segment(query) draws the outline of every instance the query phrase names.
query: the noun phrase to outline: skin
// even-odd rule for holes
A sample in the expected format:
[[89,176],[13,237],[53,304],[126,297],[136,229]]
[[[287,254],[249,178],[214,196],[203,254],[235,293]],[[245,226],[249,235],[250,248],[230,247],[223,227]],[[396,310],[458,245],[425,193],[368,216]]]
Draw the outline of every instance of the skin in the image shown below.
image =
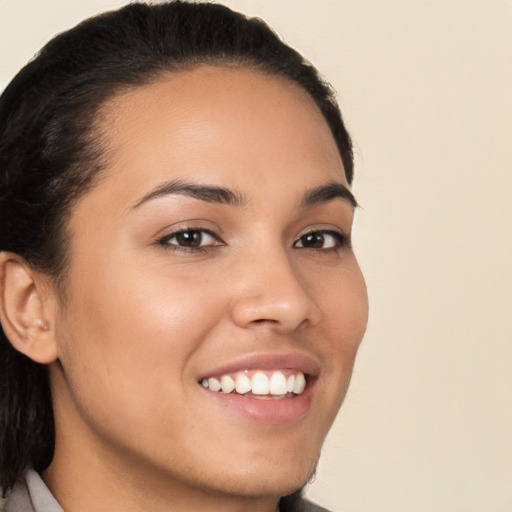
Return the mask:
[[[75,205],[68,227],[71,237],[71,263],[66,282],[66,302],[50,286],[45,301],[46,320],[58,360],[50,365],[57,434],[55,460],[42,476],[64,510],[186,511],[275,511],[280,497],[301,487],[314,471],[323,442],[346,393],[356,353],[367,323],[367,297],[364,282],[350,244],[338,246],[332,235],[326,235],[322,247],[301,247],[305,233],[333,231],[350,238],[354,209],[343,197],[305,207],[299,205],[306,191],[334,182],[348,187],[343,166],[330,130],[312,99],[293,83],[252,70],[205,66],[185,73],[165,76],[157,82],[121,94],[104,107],[102,128],[109,162],[98,185]],[[198,383],[198,378],[247,355],[304,354],[318,364],[319,372],[308,411],[295,420],[278,424],[254,421],[214,402]],[[229,188],[242,196],[244,204],[217,204],[180,194],[167,194],[135,205],[163,182],[175,179]],[[171,235],[175,229],[209,229],[198,252],[179,247]]]

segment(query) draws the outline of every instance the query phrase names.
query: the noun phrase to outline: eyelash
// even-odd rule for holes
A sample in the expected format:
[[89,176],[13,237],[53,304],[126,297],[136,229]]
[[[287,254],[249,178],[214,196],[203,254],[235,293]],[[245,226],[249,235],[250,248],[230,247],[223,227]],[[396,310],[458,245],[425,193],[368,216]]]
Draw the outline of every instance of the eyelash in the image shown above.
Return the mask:
[[[316,250],[321,251],[336,251],[344,248],[348,248],[352,245],[349,237],[343,233],[337,231],[331,230],[323,230],[318,230],[310,231],[304,234],[294,243],[294,247]],[[320,248],[299,246],[295,245],[302,240],[303,244],[305,238],[320,235],[324,241],[326,236],[332,237],[334,243],[333,247],[324,248]]]
[[[220,238],[213,232],[207,229],[189,227],[191,228],[184,228],[169,234],[159,239],[157,243],[165,248],[166,250],[177,251],[188,253],[193,253],[206,252],[208,247],[217,245],[219,246],[224,244]],[[173,239],[185,234],[201,234],[201,239],[206,235],[220,243],[211,243],[205,246],[195,246],[189,247],[176,244],[172,244],[169,242]]]
[[[156,242],[167,250],[189,253],[193,253],[206,252],[209,247],[225,245],[223,241],[213,232],[207,229],[201,228],[184,228],[164,236]],[[352,242],[348,236],[340,232],[332,230],[322,230],[320,229],[307,232],[300,236],[293,244],[293,248],[306,249],[328,252],[337,251],[344,248],[349,248]],[[199,243],[201,243],[204,235],[211,237],[216,243],[210,243],[206,245],[188,246],[170,243],[171,240],[184,235],[191,235],[200,234]],[[325,248],[309,247],[302,245],[296,245],[300,243],[304,244],[307,237],[312,237],[314,236],[320,236],[324,242],[326,237],[332,237],[334,246]]]

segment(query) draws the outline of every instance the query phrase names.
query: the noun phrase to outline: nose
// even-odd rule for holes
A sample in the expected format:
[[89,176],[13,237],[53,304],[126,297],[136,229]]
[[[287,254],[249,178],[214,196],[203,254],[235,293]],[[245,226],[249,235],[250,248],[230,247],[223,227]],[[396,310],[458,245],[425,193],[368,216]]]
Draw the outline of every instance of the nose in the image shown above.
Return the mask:
[[321,316],[321,312],[304,279],[293,267],[284,250],[279,254],[268,255],[263,259],[257,259],[251,263],[243,266],[243,271],[237,277],[236,296],[232,305],[231,313],[234,323],[241,327],[261,327],[265,326],[279,332],[291,332],[309,326],[317,324]]

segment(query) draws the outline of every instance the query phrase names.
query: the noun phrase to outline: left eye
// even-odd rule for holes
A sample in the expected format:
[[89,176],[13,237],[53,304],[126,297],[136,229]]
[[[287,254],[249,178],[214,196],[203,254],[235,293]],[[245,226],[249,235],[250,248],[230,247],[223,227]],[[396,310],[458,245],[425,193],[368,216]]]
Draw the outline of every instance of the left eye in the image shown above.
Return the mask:
[[306,234],[302,236],[294,243],[294,247],[317,249],[333,249],[345,245],[345,237],[340,233],[329,231],[314,231]]
[[211,233],[205,230],[184,230],[167,236],[162,239],[160,243],[186,248],[196,248],[214,245],[218,242],[217,238]]

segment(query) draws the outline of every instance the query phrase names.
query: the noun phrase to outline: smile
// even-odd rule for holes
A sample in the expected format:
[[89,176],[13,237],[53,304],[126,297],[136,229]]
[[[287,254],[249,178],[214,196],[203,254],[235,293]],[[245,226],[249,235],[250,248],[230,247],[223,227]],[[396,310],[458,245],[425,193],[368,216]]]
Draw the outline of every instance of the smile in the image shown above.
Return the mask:
[[244,395],[244,396],[259,399],[279,399],[290,398],[303,393],[307,383],[307,379],[305,375],[302,371],[296,370],[283,369],[274,371],[254,370],[247,370],[229,374],[225,374],[214,377],[204,378],[199,382],[203,387],[215,392]]

